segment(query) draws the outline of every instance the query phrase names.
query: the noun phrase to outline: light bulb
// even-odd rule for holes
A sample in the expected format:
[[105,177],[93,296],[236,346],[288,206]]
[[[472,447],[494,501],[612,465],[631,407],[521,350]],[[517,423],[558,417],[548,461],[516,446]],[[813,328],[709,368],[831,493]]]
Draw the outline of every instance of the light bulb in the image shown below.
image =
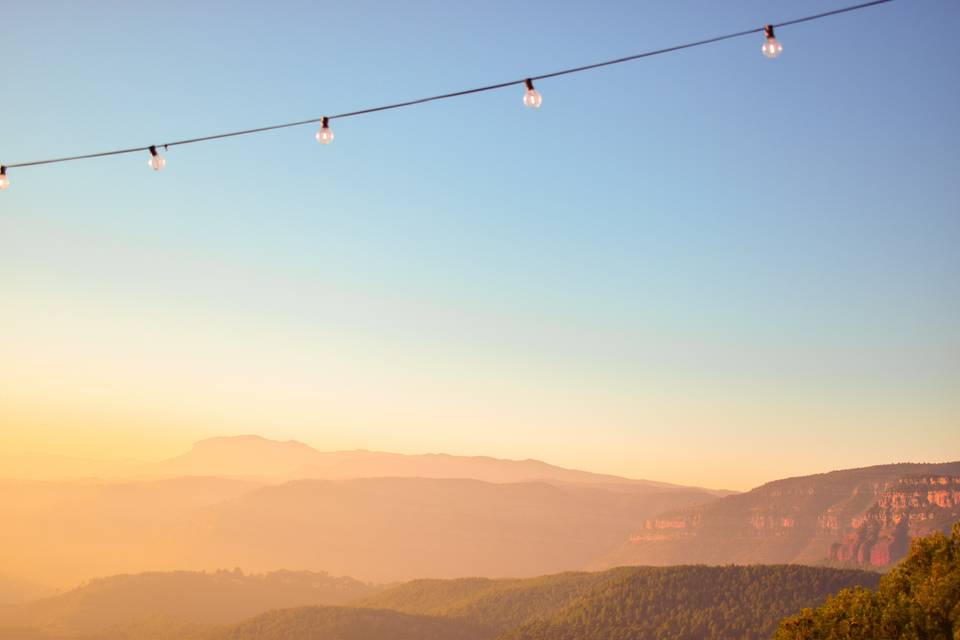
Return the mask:
[[330,144],[334,138],[334,134],[330,128],[329,129],[328,117],[322,117],[322,125],[316,134],[317,141],[322,144]]
[[542,103],[542,97],[538,91],[533,86],[532,80],[526,78],[525,83],[527,89],[524,95],[523,100],[526,107],[535,109],[540,107]]
[[155,146],[151,145],[149,148],[150,154],[151,152],[151,157],[148,161],[148,165],[155,171],[159,171],[164,168],[165,164],[165,158],[157,152]]
[[783,48],[780,42],[775,38],[773,25],[765,25],[764,30],[766,39],[762,47],[762,52],[764,56],[772,59],[778,57],[782,52]]
[[6,190],[10,185],[10,181],[6,173],[6,166],[0,166],[0,190]]

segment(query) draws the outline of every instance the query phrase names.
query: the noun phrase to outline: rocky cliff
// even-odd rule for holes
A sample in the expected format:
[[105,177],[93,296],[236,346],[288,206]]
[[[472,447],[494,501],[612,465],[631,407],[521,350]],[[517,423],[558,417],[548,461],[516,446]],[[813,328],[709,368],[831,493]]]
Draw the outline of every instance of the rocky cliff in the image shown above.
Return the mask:
[[607,557],[600,565],[701,563],[772,563],[793,562],[811,564],[833,563],[851,566],[885,568],[906,555],[911,538],[926,535],[935,530],[948,530],[951,524],[960,519],[960,462],[937,464],[899,464],[848,470],[772,482],[743,494],[721,498],[701,506],[667,512],[646,521],[617,552]]
[[869,489],[876,500],[864,513],[850,517],[848,522],[841,514],[826,513],[822,518],[822,525],[843,539],[831,545],[829,556],[831,560],[847,563],[885,567],[894,563],[907,554],[910,538],[928,535],[936,530],[945,530],[960,517],[960,477],[945,475],[902,477],[895,482],[875,483]]

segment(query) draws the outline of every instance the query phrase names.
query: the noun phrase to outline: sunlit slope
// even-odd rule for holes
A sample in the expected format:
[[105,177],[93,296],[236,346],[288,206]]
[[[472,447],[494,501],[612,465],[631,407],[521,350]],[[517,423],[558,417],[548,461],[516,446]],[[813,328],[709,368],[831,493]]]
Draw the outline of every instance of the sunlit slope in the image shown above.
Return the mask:
[[896,464],[846,470],[774,481],[745,493],[722,498],[693,507],[671,510],[649,519],[597,568],[626,564],[741,563],[773,563],[790,562],[887,568],[906,554],[911,538],[947,530],[960,516],[960,462],[932,464]]

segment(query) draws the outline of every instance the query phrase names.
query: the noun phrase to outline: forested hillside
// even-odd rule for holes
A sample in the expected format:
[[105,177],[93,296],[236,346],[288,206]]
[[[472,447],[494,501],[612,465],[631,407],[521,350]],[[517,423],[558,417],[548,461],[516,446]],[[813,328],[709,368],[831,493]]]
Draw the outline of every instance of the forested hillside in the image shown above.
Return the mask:
[[833,589],[853,584],[875,584],[878,576],[855,571],[830,570],[796,565],[782,566],[731,566],[723,567],[689,566],[638,569],[576,600],[552,617],[534,619],[500,636],[501,640],[585,640],[602,637],[606,640],[724,638],[768,638],[775,629],[780,619],[810,602],[820,601]]
[[485,640],[491,636],[483,630],[475,628],[461,620],[438,617],[413,615],[392,611],[335,607],[311,607],[271,612],[234,626],[211,633],[205,640]]
[[960,522],[954,524],[950,537],[939,533],[914,540],[909,554],[893,571],[882,577],[876,590],[861,588],[846,589],[831,597],[819,608],[806,610],[782,622],[776,634],[776,640],[848,638],[852,640],[953,639],[960,637]]
[[[850,586],[876,587],[879,574],[859,571],[797,566],[682,566],[678,567],[623,567],[599,573],[567,573],[528,579],[416,580],[369,596],[370,587],[345,579],[306,573],[281,573],[258,577],[222,572],[215,574],[164,574],[115,577],[41,603],[49,618],[36,617],[31,625],[21,618],[19,628],[0,630],[0,639],[79,640],[401,640],[407,638],[423,640],[564,640],[662,638],[768,638],[782,617],[820,603],[830,594]],[[329,599],[331,585],[341,594],[357,592],[350,606],[301,606],[312,586]],[[241,615],[257,606],[260,613]]]
[[494,634],[512,629],[533,619],[548,618],[560,612],[571,603],[606,586],[617,582],[647,568],[619,568],[599,573],[567,573],[520,580],[501,579],[417,580],[384,591],[362,601],[358,605],[389,609],[409,613],[450,617],[468,621],[474,625],[487,628]]
[[677,567],[623,567],[600,573],[571,573],[524,580],[490,580],[414,581],[365,599],[362,604],[417,614],[449,616],[469,623],[472,627],[485,626],[503,640],[549,639],[574,640],[593,638],[671,638],[770,637],[780,619],[811,603],[819,602],[837,589],[855,585],[876,586],[878,573],[798,566],[681,566]]

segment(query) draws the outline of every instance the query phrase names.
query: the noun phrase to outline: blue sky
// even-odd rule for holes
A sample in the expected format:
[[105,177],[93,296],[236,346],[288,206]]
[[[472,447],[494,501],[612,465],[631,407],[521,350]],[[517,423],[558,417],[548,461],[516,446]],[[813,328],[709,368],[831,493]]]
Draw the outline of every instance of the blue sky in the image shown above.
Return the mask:
[[[883,6],[778,30],[785,52],[773,62],[760,55],[760,35],[539,83],[544,107],[525,110],[520,87],[332,123],[337,139],[327,148],[315,143],[313,126],[170,149],[163,173],[149,171],[146,154],[11,170],[12,187],[0,195],[0,352],[0,421],[7,423],[0,447],[105,457],[171,455],[206,434],[246,432],[303,440],[322,449],[357,447],[543,458],[554,463],[662,480],[744,488],[775,477],[900,460],[940,460],[960,458],[960,183],[957,179],[960,118],[955,45],[960,5],[946,0],[899,0]],[[838,8],[843,2],[440,3],[64,2],[4,3],[1,26],[5,88],[0,115],[0,163],[147,144],[308,118],[542,73]]]

